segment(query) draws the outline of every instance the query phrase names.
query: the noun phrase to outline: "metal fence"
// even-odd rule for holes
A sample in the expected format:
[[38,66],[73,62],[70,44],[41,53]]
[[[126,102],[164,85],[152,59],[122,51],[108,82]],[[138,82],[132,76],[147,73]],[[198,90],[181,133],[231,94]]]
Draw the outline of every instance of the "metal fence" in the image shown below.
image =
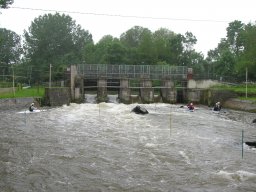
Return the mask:
[[172,79],[186,79],[187,77],[187,67],[183,66],[179,66],[157,65],[120,65],[100,64],[81,64],[77,65],[78,74],[82,75],[85,79],[93,79],[101,77],[104,77],[110,79],[118,79],[126,77],[126,78],[135,79],[146,77],[146,78],[155,79],[171,78]]

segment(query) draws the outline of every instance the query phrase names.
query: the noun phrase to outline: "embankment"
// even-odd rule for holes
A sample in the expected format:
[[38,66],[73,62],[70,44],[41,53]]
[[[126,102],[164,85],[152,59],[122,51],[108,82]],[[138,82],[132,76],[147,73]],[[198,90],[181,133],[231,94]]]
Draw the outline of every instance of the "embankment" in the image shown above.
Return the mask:
[[256,105],[255,101],[245,100],[240,100],[236,98],[232,98],[227,100],[223,103],[223,107],[226,108],[231,109],[244,111],[256,113]]

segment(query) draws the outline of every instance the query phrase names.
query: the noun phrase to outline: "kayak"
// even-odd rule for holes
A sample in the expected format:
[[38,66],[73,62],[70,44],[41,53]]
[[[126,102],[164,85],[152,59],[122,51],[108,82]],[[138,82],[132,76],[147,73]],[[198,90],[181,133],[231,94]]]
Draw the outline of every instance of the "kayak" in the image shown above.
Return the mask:
[[37,113],[42,112],[47,110],[34,109],[36,110],[33,110],[32,112],[28,110],[17,112],[20,113],[27,113],[25,114],[30,113]]

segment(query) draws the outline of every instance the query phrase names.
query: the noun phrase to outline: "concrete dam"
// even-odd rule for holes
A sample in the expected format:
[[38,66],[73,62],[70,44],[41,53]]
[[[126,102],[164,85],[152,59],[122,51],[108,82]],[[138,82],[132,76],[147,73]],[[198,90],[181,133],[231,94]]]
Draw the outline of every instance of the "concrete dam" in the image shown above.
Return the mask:
[[72,65],[68,70],[70,74],[70,80],[71,98],[75,101],[84,101],[84,95],[86,95],[92,90],[96,91],[96,102],[107,102],[109,98],[108,96],[110,92],[113,93],[113,91],[117,93],[119,102],[128,104],[133,102],[148,103],[160,102],[171,103],[183,102],[186,99],[187,81],[192,75],[192,69],[182,66],[154,65],[111,65],[89,64],[83,64],[79,65]]

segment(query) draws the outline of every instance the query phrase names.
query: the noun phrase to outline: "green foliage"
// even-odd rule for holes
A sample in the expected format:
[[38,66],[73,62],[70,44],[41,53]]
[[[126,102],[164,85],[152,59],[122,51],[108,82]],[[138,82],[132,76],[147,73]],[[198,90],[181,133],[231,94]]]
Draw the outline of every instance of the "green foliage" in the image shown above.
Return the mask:
[[4,28],[0,28],[0,59],[1,63],[9,64],[18,62],[20,60],[20,56],[22,53],[21,40],[20,36],[15,33],[15,32],[8,30]]
[[227,44],[229,45],[230,51],[231,51],[237,55],[239,54],[239,53],[242,49],[242,45],[240,35],[240,33],[243,31],[244,25],[241,21],[234,20],[236,21],[231,22],[228,27],[227,30]]
[[29,61],[30,65],[36,68],[38,70],[33,72],[33,78],[36,82],[38,79],[45,80],[48,78],[49,65],[51,64],[55,69],[63,68],[63,66],[67,66],[73,64],[83,63],[88,56],[85,50],[87,46],[91,45],[92,41],[92,37],[89,32],[82,29],[80,25],[76,25],[75,21],[73,21],[71,17],[63,14],[56,13],[55,15],[47,14],[39,17],[34,20],[29,28],[29,31],[25,31],[25,45],[24,47],[26,51],[25,57],[27,61]]
[[255,75],[256,67],[256,46],[255,48],[256,40],[256,28],[255,23],[244,24],[240,21],[235,21],[230,23],[227,29],[227,38],[223,38],[216,49],[209,51],[207,61],[212,67],[212,74],[220,76],[229,76],[229,79],[234,80],[245,81],[245,72],[248,68],[248,80],[252,81],[256,81],[256,73]]
[[[211,88],[223,90],[228,90],[238,93],[245,93],[246,89],[246,85],[245,84],[241,84],[233,85],[221,84],[223,85],[216,85]],[[255,94],[256,96],[256,88],[255,84],[248,84],[247,87],[247,93],[250,94]]]
[[242,40],[241,39],[244,48],[242,53],[239,56],[236,68],[239,73],[245,74],[246,67],[248,70],[248,75],[249,79],[253,79],[256,80],[256,73],[255,75],[256,67],[256,25],[249,24],[245,26],[244,31],[241,32],[240,36]]
[[[226,38],[222,38],[218,45],[215,49],[209,51],[206,60],[202,54],[195,51],[194,47],[197,42],[196,38],[190,31],[184,34],[177,34],[165,28],[161,28],[153,32],[146,28],[138,26],[135,26],[123,33],[119,38],[115,38],[110,35],[104,36],[98,43],[94,44],[91,34],[87,31],[82,29],[70,16],[64,14],[57,13],[53,14],[46,14],[35,18],[28,30],[24,34],[25,39],[23,52],[21,48],[20,37],[14,33],[5,29],[1,29],[0,34],[0,74],[11,75],[12,69],[7,65],[15,63],[16,73],[19,77],[19,81],[23,82],[27,81],[33,83],[37,82],[48,81],[51,63],[52,80],[63,80],[65,77],[63,72],[71,64],[80,64],[84,63],[95,64],[115,64],[160,65],[164,64],[168,65],[185,66],[193,69],[194,77],[198,77],[218,79],[222,76],[224,81],[228,80],[235,81],[244,81],[245,77],[245,70],[248,69],[248,78],[253,81],[256,80],[256,61],[255,57],[256,53],[256,27],[254,23],[245,24],[237,20],[228,24]],[[20,65],[20,60],[21,53],[25,53]]]
[[0,0],[0,8],[4,9],[8,8],[9,5],[13,4],[14,0]]

